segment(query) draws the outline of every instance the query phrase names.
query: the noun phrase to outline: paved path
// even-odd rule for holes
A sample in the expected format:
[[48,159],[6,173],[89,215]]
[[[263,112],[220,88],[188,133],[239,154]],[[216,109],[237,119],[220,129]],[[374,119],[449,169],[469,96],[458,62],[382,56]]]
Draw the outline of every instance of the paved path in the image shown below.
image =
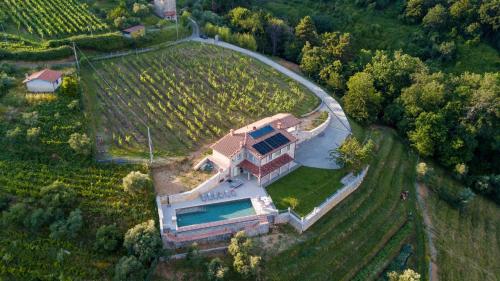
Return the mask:
[[[263,55],[225,42],[217,42],[213,39],[203,39],[198,36],[193,36],[189,38],[192,41],[216,45],[250,56],[273,68],[301,84],[311,91],[322,100],[325,105],[323,109],[332,113],[334,117],[327,128],[322,135],[301,144],[296,156],[296,161],[305,166],[320,168],[333,169],[338,168],[334,162],[329,159],[329,151],[339,146],[352,131],[345,113],[339,103],[319,86],[300,75],[286,68]],[[198,29],[194,23],[193,30],[193,34],[199,33]]]

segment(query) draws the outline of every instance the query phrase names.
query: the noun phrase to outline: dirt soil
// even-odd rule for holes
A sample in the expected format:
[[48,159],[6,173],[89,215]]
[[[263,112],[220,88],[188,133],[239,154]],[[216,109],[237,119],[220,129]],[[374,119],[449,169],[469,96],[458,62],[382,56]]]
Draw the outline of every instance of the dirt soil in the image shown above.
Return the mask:
[[429,239],[429,243],[431,259],[430,263],[431,271],[430,281],[438,281],[439,279],[438,271],[439,271],[438,265],[436,264],[437,258],[437,250],[434,245],[433,240],[434,240],[433,227],[432,221],[430,216],[428,212],[426,200],[430,192],[426,186],[422,184],[417,184],[418,189],[418,193],[417,193],[420,204],[422,208],[423,217],[425,226]]

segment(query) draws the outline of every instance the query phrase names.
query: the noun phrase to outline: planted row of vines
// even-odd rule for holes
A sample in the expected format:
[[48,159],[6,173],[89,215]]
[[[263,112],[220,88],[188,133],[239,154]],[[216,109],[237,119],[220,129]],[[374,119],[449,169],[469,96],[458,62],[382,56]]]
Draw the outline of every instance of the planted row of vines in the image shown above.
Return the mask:
[[282,75],[250,58],[213,46],[205,46],[195,43],[185,43],[162,51],[97,62],[98,72],[87,77],[87,81],[96,81],[97,96],[102,106],[102,126],[107,129],[114,146],[124,151],[147,151],[147,127],[150,127],[155,151],[170,154],[182,154],[199,144],[216,138],[228,132],[229,128],[237,128],[257,119],[280,112],[289,112],[300,115],[312,109],[317,103],[316,97],[308,93],[294,81],[288,80]]
[[75,0],[0,0],[0,14],[7,14],[10,20],[15,24],[18,29],[23,28],[28,32],[43,37],[51,37],[55,36],[99,31],[107,29],[107,25],[89,11],[86,3],[79,3]]

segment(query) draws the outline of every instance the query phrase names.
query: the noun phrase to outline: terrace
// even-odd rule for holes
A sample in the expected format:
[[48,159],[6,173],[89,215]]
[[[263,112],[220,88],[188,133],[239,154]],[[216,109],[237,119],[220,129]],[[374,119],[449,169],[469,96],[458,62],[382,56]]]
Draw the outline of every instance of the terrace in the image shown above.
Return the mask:
[[[277,211],[265,189],[260,187],[256,179],[249,180],[243,176],[233,178],[233,181],[238,181],[243,184],[234,189],[230,182],[224,181],[210,191],[210,193],[216,195],[221,194],[224,196],[217,196],[205,198],[202,199],[202,195],[190,200],[168,204],[166,204],[163,200],[161,206],[163,229],[173,231],[182,230],[186,227],[178,227],[177,222],[176,211],[180,209],[194,208],[216,203],[232,202],[246,199],[250,199],[255,212],[255,216],[264,216],[276,213]],[[203,223],[203,227],[209,227],[213,224],[220,224],[222,221]],[[226,223],[231,223],[232,219],[228,219]]]

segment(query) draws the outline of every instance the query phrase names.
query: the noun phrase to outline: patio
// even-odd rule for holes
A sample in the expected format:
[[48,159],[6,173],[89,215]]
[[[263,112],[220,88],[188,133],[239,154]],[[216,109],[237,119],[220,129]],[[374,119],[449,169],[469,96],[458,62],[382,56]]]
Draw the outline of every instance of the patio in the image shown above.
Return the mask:
[[[209,204],[219,203],[250,198],[253,206],[257,215],[265,215],[278,212],[277,211],[265,189],[259,186],[256,179],[249,180],[244,176],[240,176],[233,179],[241,181],[243,184],[236,188],[233,188],[230,183],[226,181],[221,183],[210,191],[211,194],[224,194],[223,199],[217,196],[213,199],[208,199],[203,201],[201,196],[196,197],[195,199],[186,201],[173,203],[169,205],[165,204],[161,204],[161,210],[163,214],[162,219],[163,229],[168,229],[175,230],[177,227],[176,223],[171,218],[176,215],[175,210],[179,209],[206,205]],[[227,195],[229,191],[230,196]]]

